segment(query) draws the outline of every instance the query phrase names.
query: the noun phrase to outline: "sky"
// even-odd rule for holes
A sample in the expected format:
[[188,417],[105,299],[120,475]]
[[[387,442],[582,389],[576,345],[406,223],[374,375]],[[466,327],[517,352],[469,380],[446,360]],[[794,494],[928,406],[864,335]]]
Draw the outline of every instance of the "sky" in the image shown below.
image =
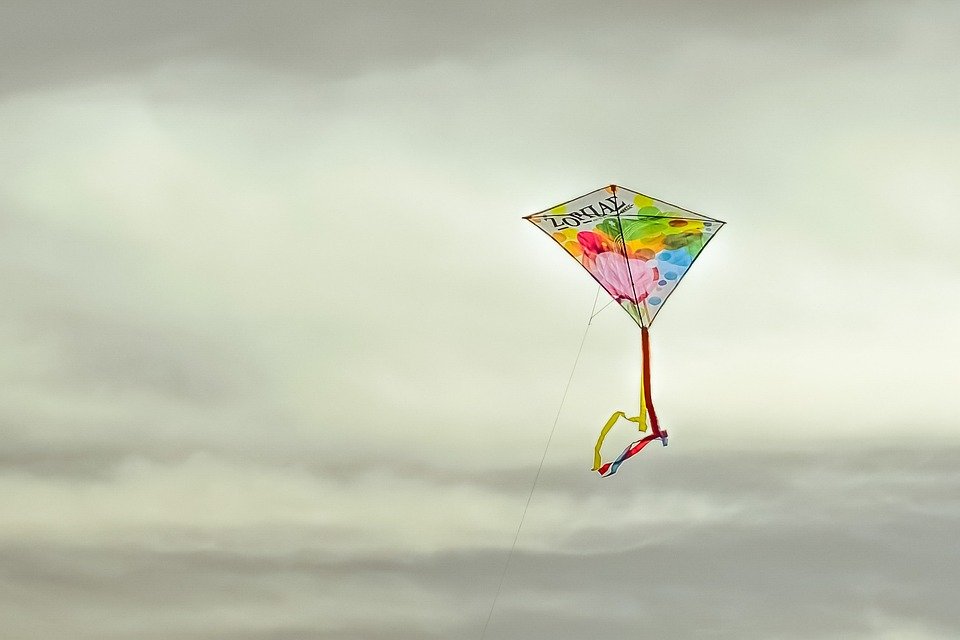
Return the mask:
[[[585,329],[587,336],[486,635],[490,640],[601,637],[932,640],[958,637],[960,396],[960,257],[954,245],[960,169],[960,5],[953,2],[339,2],[3,2],[0,6],[0,590],[0,635],[9,640],[393,640],[479,638]],[[590,277],[523,217],[613,182],[725,221],[651,330],[654,399],[671,446],[651,446],[606,480],[591,472],[593,441],[612,410],[635,407],[639,362],[637,326],[613,305],[587,323],[597,291]],[[611,451],[635,437],[624,428],[609,436]]]

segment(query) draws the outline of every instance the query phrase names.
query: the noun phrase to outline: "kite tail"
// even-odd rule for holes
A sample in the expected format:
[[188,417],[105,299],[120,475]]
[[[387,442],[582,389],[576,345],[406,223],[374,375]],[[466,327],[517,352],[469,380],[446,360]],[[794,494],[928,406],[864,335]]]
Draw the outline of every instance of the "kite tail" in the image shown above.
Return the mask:
[[651,429],[654,436],[661,439],[664,446],[667,444],[667,433],[659,428],[659,424],[655,409],[653,405],[650,381],[651,373],[649,335],[647,327],[641,327],[643,366],[642,380],[643,398],[643,404],[649,416]]
[[[651,369],[650,364],[649,333],[647,327],[641,327],[642,375],[641,373],[639,399],[640,411],[639,415],[631,418],[621,411],[614,412],[602,429],[594,449],[594,463],[593,470],[605,477],[615,474],[621,464],[626,460],[638,453],[651,442],[656,439],[660,439],[663,445],[667,444],[667,432],[660,429],[652,399],[650,376]],[[602,463],[601,448],[606,436],[620,418],[636,423],[640,431],[646,432],[648,419],[652,433],[643,438],[632,443],[612,462]]]

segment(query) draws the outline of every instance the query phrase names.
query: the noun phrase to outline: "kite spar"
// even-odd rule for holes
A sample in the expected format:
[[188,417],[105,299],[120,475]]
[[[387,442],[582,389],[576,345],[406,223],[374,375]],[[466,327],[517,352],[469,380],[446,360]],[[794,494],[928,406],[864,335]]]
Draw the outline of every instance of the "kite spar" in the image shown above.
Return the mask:
[[[652,441],[658,439],[666,447],[669,434],[660,425],[652,402],[649,329],[666,301],[706,245],[725,223],[616,185],[610,185],[547,210],[525,217],[552,238],[578,262],[640,327],[642,360],[638,415],[629,418],[623,411],[614,412],[602,428],[594,450],[594,469],[602,476],[612,476],[624,461],[637,454]],[[651,433],[632,443],[614,460],[603,463],[601,451],[606,436],[621,418],[637,424],[639,431]]]

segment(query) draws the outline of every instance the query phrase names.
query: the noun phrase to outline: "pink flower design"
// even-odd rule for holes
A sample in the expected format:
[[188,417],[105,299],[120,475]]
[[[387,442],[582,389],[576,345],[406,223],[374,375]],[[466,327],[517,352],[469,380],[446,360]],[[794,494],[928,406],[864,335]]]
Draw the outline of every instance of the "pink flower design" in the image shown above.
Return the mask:
[[657,267],[647,261],[635,259],[627,259],[620,253],[609,251],[597,255],[594,263],[594,267],[591,271],[604,287],[617,301],[628,300],[638,304],[647,298],[655,288],[659,275]]
[[595,258],[600,253],[612,251],[614,248],[614,242],[599,231],[585,231],[577,233],[577,239],[582,248],[585,255],[591,258]]

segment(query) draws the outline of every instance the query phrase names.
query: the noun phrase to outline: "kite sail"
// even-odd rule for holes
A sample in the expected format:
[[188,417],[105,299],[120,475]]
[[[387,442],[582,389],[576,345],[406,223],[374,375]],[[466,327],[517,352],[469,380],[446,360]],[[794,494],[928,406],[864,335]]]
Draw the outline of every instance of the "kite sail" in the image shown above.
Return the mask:
[[[661,428],[651,399],[649,329],[668,298],[709,241],[725,223],[616,185],[610,185],[541,212],[524,217],[550,236],[578,261],[599,284],[640,327],[643,363],[640,386],[639,415],[630,418],[622,411],[614,412],[602,428],[594,450],[594,469],[602,476],[612,476],[624,461],[635,455],[651,442],[658,439],[667,446],[667,431]],[[634,422],[642,433],[650,429],[650,434],[632,443],[612,462],[602,462],[601,448],[608,433],[621,418]]]

